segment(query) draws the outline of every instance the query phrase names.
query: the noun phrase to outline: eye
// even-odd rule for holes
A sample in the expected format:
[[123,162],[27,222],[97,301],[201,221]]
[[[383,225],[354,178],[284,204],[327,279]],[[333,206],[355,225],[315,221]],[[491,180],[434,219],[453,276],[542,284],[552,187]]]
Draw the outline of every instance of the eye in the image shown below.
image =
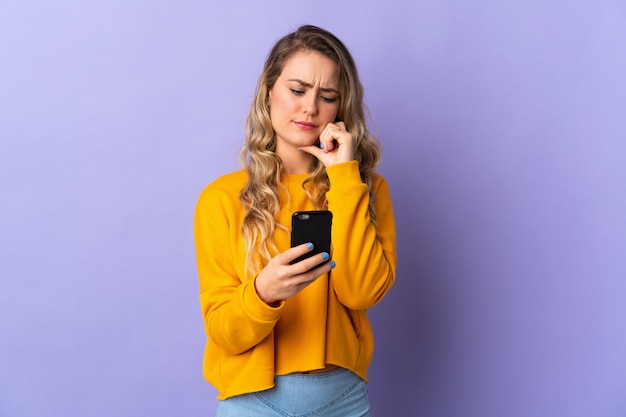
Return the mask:
[[295,89],[290,89],[293,94],[297,96],[300,96],[304,94],[304,91]]
[[336,102],[336,100],[338,99],[329,97],[321,96],[322,100],[327,103],[332,103]]

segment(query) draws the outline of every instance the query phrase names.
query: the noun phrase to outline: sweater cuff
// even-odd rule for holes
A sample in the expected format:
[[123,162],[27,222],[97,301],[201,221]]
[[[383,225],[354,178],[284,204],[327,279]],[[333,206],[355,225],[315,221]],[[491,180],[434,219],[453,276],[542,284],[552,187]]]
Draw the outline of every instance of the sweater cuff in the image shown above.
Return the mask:
[[364,184],[360,176],[359,166],[357,160],[350,161],[336,164],[326,168],[326,172],[329,178],[331,184],[331,188],[339,186],[350,186],[358,184]]
[[270,306],[261,299],[255,289],[254,280],[250,280],[245,286],[242,297],[243,305],[248,314],[260,322],[275,322],[280,316],[284,302],[282,300],[277,307]]

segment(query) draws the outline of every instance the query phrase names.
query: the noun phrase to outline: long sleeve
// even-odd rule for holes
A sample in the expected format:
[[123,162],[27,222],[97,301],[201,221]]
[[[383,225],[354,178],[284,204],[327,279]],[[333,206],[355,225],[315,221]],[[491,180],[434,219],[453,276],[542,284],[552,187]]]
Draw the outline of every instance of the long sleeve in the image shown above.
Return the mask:
[[396,253],[396,234],[390,192],[387,184],[382,176],[375,175],[373,191],[377,217],[375,224],[371,219],[368,208],[370,199],[368,187],[361,180],[356,160],[346,163],[338,164],[327,168],[331,186],[326,195],[329,209],[333,212],[333,227],[332,231],[333,257],[338,266],[331,272],[331,283],[339,301],[347,307],[354,310],[365,310],[380,301],[394,283],[397,262]]
[[194,234],[200,286],[200,300],[206,333],[210,340],[230,354],[238,354],[251,348],[263,340],[273,329],[280,316],[281,307],[273,308],[264,303],[258,296],[254,287],[254,280],[243,279],[243,261],[240,244],[240,222],[241,210],[233,207],[238,201],[233,201],[232,196],[213,185],[204,190],[197,203],[194,221]]

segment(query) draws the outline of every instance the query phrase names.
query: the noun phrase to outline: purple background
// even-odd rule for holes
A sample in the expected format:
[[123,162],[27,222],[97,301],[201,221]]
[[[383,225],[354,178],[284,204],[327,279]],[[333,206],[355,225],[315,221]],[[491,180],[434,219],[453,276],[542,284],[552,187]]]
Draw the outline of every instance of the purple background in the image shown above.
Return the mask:
[[210,416],[216,391],[201,379],[203,336],[192,234],[192,211],[201,188],[220,174],[236,169],[245,116],[264,59],[274,40],[301,24],[312,23],[330,29],[345,41],[357,59],[372,115],[385,150],[381,172],[388,178],[393,194],[398,227],[399,263],[397,283],[383,303],[370,311],[378,342],[370,373],[371,402],[376,416],[499,417],[623,417],[626,412],[626,4],[623,0],[406,1],[318,2],[95,1],[0,1],[0,277],[0,416]]

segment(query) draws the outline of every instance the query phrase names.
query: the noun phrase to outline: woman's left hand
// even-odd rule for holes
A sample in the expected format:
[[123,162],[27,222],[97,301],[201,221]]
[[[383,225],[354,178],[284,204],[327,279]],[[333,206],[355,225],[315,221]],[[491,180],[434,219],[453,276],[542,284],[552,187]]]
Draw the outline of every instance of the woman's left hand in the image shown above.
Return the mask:
[[320,147],[312,146],[301,147],[300,150],[308,153],[314,156],[322,162],[327,167],[340,163],[354,160],[354,139],[351,133],[347,132],[344,122],[330,123],[325,127],[320,136]]

